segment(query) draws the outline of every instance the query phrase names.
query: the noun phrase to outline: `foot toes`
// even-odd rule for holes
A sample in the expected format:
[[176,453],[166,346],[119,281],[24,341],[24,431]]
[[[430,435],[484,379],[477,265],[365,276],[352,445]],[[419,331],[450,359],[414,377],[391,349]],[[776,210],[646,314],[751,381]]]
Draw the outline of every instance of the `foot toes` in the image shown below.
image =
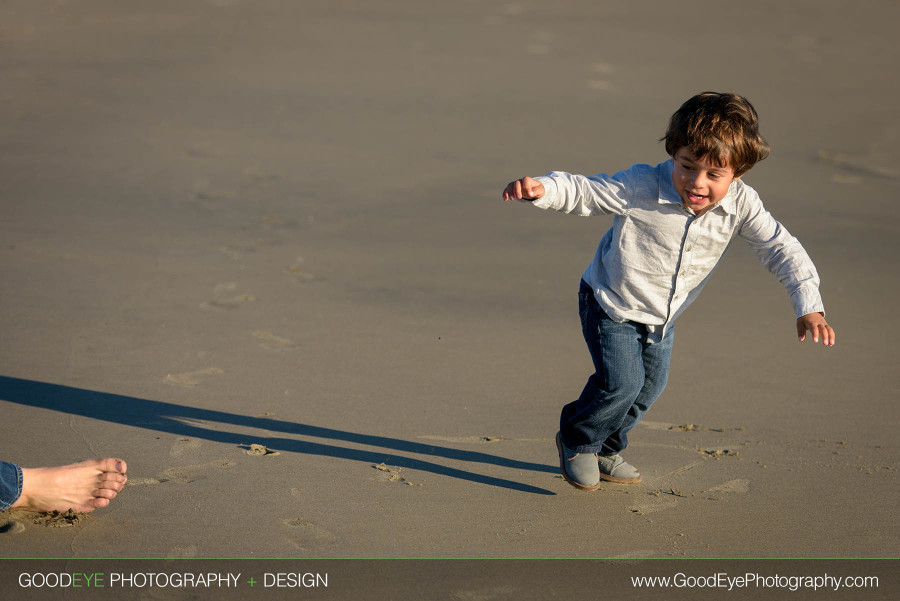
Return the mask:
[[96,498],[88,504],[94,509],[102,508],[107,506],[111,501],[107,498]]
[[125,461],[117,458],[105,458],[97,460],[97,468],[103,472],[110,473],[124,473],[127,469],[127,465]]
[[100,488],[93,491],[93,496],[95,499],[101,499],[105,500],[112,499],[116,496],[118,491],[107,488]]

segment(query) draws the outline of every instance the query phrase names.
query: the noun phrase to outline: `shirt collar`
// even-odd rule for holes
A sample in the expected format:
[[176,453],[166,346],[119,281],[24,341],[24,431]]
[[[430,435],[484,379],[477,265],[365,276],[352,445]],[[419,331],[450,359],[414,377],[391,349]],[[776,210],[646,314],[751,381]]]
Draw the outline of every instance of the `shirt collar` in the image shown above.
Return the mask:
[[674,166],[674,161],[671,159],[657,165],[658,174],[659,203],[683,204],[679,195],[672,182],[672,177]]
[[[683,205],[682,200],[672,182],[672,175],[674,167],[674,161],[671,159],[657,165],[658,174],[659,203],[666,203]],[[730,186],[726,196],[713,207],[710,211],[724,212],[726,214],[736,214],[736,200],[737,190],[740,180],[734,180]]]

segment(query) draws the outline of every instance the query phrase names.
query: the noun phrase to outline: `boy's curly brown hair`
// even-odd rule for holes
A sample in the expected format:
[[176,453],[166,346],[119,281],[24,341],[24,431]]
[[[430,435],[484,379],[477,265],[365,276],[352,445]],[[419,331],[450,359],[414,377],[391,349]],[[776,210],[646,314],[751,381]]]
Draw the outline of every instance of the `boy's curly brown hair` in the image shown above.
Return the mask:
[[768,144],[758,131],[758,116],[756,110],[745,97],[730,93],[703,92],[689,99],[672,115],[664,138],[666,151],[672,156],[681,148],[686,147],[699,158],[708,157],[710,161],[722,167],[729,165],[733,168],[736,177],[743,175],[754,165],[768,156],[770,151]]

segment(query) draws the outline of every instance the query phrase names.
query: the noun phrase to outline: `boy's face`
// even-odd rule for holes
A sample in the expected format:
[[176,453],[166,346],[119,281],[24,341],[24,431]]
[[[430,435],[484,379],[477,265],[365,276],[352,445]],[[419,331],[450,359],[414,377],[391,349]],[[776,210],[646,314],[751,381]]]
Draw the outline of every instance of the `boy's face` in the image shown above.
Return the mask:
[[703,213],[725,197],[732,182],[736,179],[733,168],[729,165],[720,167],[711,162],[708,157],[697,157],[687,147],[681,147],[674,155],[674,168],[672,176],[673,184],[680,196],[684,205],[698,215]]

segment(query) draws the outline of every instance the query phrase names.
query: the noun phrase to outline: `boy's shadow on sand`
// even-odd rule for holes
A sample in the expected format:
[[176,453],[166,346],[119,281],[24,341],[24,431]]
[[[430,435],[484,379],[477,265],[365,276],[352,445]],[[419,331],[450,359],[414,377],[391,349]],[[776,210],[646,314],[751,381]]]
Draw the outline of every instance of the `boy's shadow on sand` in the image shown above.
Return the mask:
[[[513,469],[557,473],[557,469],[544,465],[499,457],[485,453],[461,450],[372,435],[362,434],[260,417],[252,417],[58,385],[0,376],[0,400],[131,426],[235,445],[244,445],[249,436],[199,426],[195,422],[209,422],[242,426],[335,441],[343,441],[409,453],[414,453],[468,462],[489,464]],[[392,465],[533,494],[553,495],[553,492],[519,482],[487,476],[418,459],[289,438],[267,438],[267,446],[280,451],[319,455],[376,464],[387,461]]]

